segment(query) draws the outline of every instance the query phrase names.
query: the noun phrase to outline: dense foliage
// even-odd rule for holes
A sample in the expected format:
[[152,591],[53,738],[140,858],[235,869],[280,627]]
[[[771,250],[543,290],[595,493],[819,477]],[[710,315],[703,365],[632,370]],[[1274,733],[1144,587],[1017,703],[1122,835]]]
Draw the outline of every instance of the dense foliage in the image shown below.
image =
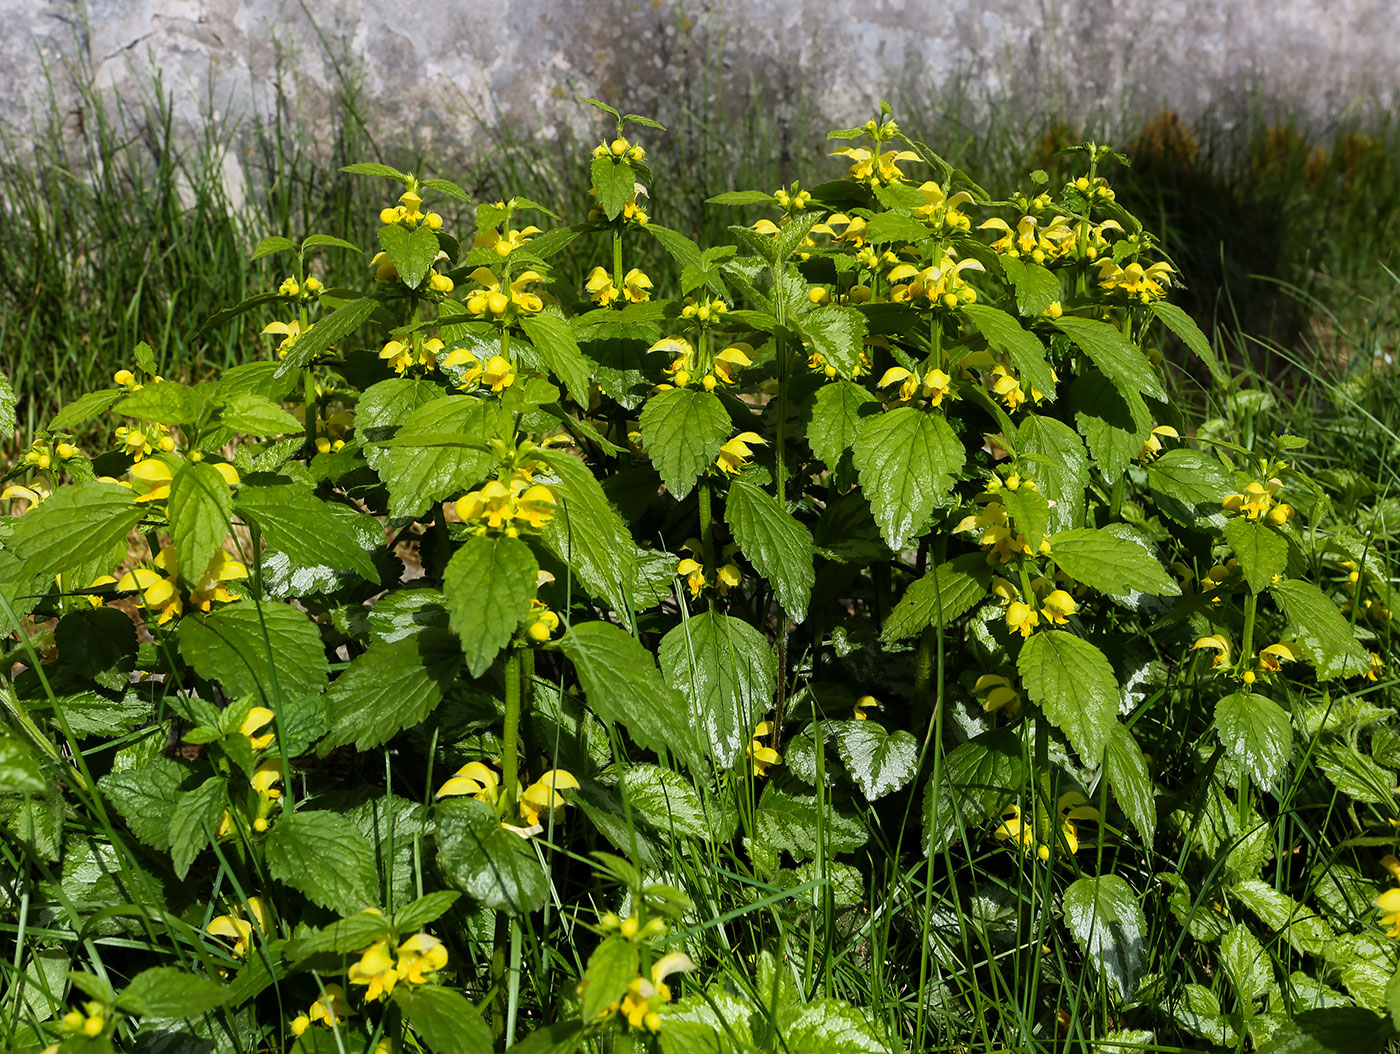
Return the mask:
[[[1400,740],[1385,686],[1391,574],[1381,554],[1396,511],[1357,474],[1308,475],[1294,462],[1307,440],[1251,426],[1259,394],[1236,390],[1201,331],[1168,297],[1182,278],[1105,178],[1124,159],[1093,143],[1071,149],[1079,174],[1056,186],[1042,170],[1002,201],[900,130],[889,114],[836,133],[846,178],[713,199],[765,215],[705,248],[648,216],[647,120],[589,100],[613,125],[590,159],[595,210],[573,226],[527,198],[476,205],[471,244],[448,229],[432,200],[469,200],[461,186],[372,163],[350,167],[387,189],[363,288],[325,288],[323,259],[362,247],[327,233],[265,238],[253,255],[285,264],[286,281],[204,321],[209,332],[252,310],[268,315],[263,352],[201,384],[161,380],[144,345],[110,386],[68,404],[6,474],[14,514],[0,521],[0,629],[10,634],[1,690],[5,916],[18,940],[5,1001],[14,1049],[441,1051],[870,1051],[1075,1045],[1318,1049],[1388,1042],[1394,951],[1371,911],[1394,839]],[[1168,345],[1193,356],[1179,377],[1215,384],[1246,421],[1183,421],[1161,364]],[[599,263],[572,289],[550,261],[593,244]],[[631,256],[658,243],[674,273],[644,274]],[[1393,932],[1400,910],[1396,891],[1379,896]]]

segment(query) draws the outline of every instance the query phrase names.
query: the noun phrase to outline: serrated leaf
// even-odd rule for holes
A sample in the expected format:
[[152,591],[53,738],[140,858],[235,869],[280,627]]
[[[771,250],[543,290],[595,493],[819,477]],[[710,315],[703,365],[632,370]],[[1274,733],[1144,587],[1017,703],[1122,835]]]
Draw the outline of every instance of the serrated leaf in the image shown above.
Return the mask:
[[1004,488],[998,492],[998,498],[1017,531],[1023,535],[1031,548],[1038,551],[1049,527],[1050,511],[1048,499],[1037,490],[1022,486],[1015,490]]
[[331,347],[333,343],[353,332],[369,318],[380,305],[375,298],[364,297],[348,301],[330,313],[317,320],[311,328],[304,332],[288,350],[286,356],[277,367],[276,376],[282,376],[304,368]]
[[252,262],[274,254],[295,249],[295,243],[290,239],[278,236],[270,236],[261,239],[250,258]]
[[881,245],[902,242],[916,243],[929,236],[929,228],[912,216],[896,212],[889,211],[878,213],[870,218],[867,230],[867,241],[872,245]]
[[1082,528],[1055,534],[1051,539],[1050,559],[1070,578],[1108,595],[1119,596],[1134,591],[1156,596],[1178,596],[1181,592],[1179,585],[1143,547],[1130,540],[1099,529]]
[[1116,990],[1120,999],[1127,1001],[1135,992],[1144,967],[1144,949],[1146,924],[1142,909],[1132,889],[1125,880],[1113,874],[1077,879],[1065,891],[1062,902],[1066,922],[1085,958],[1112,988]]
[[450,799],[437,807],[437,839],[439,864],[451,882],[485,908],[522,914],[542,907],[548,894],[548,881],[534,850],[526,839],[506,830],[491,805],[472,799]]
[[543,450],[537,452],[559,479],[551,485],[556,497],[556,516],[544,527],[541,536],[551,551],[563,561],[593,595],[608,602],[618,612],[628,612],[633,605],[634,581],[636,572],[635,547],[627,526],[609,501],[589,467],[568,452]]
[[374,847],[347,817],[329,811],[303,809],[279,819],[265,843],[267,865],[273,877],[295,888],[314,903],[347,917],[379,903],[379,880]]
[[1116,721],[1120,692],[1112,666],[1100,650],[1092,644],[1065,631],[1045,630],[1034,633],[1023,645],[1017,661],[1018,673],[1031,700],[1041,707],[1049,721],[1062,731],[1085,764],[1092,765],[1099,763]]
[[351,174],[366,175],[387,178],[407,183],[410,177],[406,174],[385,164],[368,162],[360,162],[341,167],[340,171]]
[[742,553],[773,586],[785,611],[798,623],[804,620],[815,579],[812,537],[807,527],[784,510],[774,497],[755,485],[735,478],[730,484],[726,498],[724,516]]
[[344,954],[361,950],[391,934],[391,926],[382,914],[363,912],[354,914],[290,941],[285,945],[284,954],[288,961],[295,964],[313,956],[329,953]]
[[691,490],[700,476],[715,462],[723,443],[730,437],[731,425],[729,416],[716,394],[698,389],[673,388],[657,393],[648,400],[640,418],[642,441],[651,460],[669,491],[678,499],[684,498]]
[[1000,255],[998,259],[1015,292],[1018,313],[1025,318],[1038,319],[1052,303],[1061,300],[1061,284],[1055,273],[1032,260]]
[[869,801],[873,801],[905,786],[913,777],[918,765],[919,744],[912,734],[904,730],[888,731],[880,724],[872,720],[853,720],[837,723],[835,735],[839,755],[848,773]]
[[126,689],[137,652],[138,643],[135,624],[125,612],[111,607],[76,609],[60,619],[54,630],[54,639],[63,665],[81,676],[95,679],[104,687],[114,691]]
[[1320,915],[1262,880],[1251,877],[1236,882],[1229,890],[1231,897],[1241,902],[1275,933],[1281,935],[1295,950],[1307,955],[1322,956],[1335,937],[1333,930]]
[[1104,759],[1104,772],[1114,800],[1142,836],[1143,844],[1152,845],[1157,823],[1153,784],[1142,751],[1128,727],[1116,722],[1108,739]]
[[1370,667],[1370,656],[1356,639],[1349,624],[1331,600],[1313,583],[1290,579],[1271,587],[1272,594],[1282,605],[1295,630],[1296,641],[1307,658],[1315,665],[1318,678],[1324,680],[1340,676],[1355,676],[1366,672]]
[[938,566],[911,584],[902,598],[896,603],[887,619],[881,635],[882,641],[891,642],[911,637],[930,625],[946,626],[986,596],[993,575],[982,553],[972,553],[957,557]]
[[1259,1054],[1377,1054],[1392,1047],[1395,1029],[1376,1012],[1362,1007],[1338,1006],[1301,1011],[1281,1025],[1268,1042],[1259,1047]]
[[571,327],[567,321],[554,315],[539,314],[522,317],[521,324],[527,337],[552,374],[564,384],[571,398],[582,406],[588,407],[590,386],[590,372],[588,363],[581,352]]
[[474,678],[482,676],[507,644],[530,609],[530,602],[535,596],[539,567],[528,545],[517,538],[479,535],[468,538],[453,555],[444,572],[443,591],[453,630],[457,633],[468,670]]
[[194,860],[210,841],[228,804],[227,787],[224,777],[213,776],[198,786],[180,795],[170,816],[169,835],[173,868],[177,877],[184,880]]
[[981,734],[955,748],[945,759],[941,786],[930,780],[925,789],[923,805],[923,845],[925,854],[930,856],[952,845],[962,828],[973,839],[981,837],[981,827],[1015,797],[1025,781],[1027,772],[1021,742],[1010,729],[998,728]]
[[44,777],[37,760],[23,741],[0,731],[0,795],[25,795],[42,794],[48,789],[49,783]]
[[732,839],[737,823],[737,813],[719,799],[704,801],[689,778],[674,770],[651,764],[629,764],[622,770],[618,785],[619,792],[639,822],[671,839],[681,836],[723,843]]
[[394,926],[402,932],[416,930],[439,918],[452,908],[461,895],[457,892],[450,890],[438,890],[424,895],[404,906],[394,913]]
[[85,394],[72,401],[57,413],[49,425],[51,431],[72,431],[86,424],[106,412],[127,394],[124,389],[104,389]]
[[1139,454],[1152,429],[1152,418],[1143,399],[1134,391],[1122,391],[1098,371],[1090,369],[1078,376],[1070,388],[1070,404],[1074,411],[1076,427],[1085,440],[1094,461],[1107,482],[1114,483]]
[[1286,568],[1288,547],[1284,538],[1266,524],[1239,515],[1227,520],[1224,530],[1225,537],[1238,559],[1240,568],[1253,593],[1260,593],[1269,587],[1276,576],[1281,576]]
[[801,335],[811,353],[820,353],[844,378],[854,377],[860,365],[859,356],[864,349],[867,321],[861,312],[852,307],[827,305],[807,314],[796,322]]
[[7,440],[15,431],[17,423],[16,412],[17,400],[11,383],[4,374],[0,372],[0,435],[5,436]]
[[772,649],[766,638],[745,621],[706,609],[688,618],[665,635],[657,652],[665,679],[685,697],[717,767],[726,768],[733,766],[747,746],[753,727],[772,704],[776,689],[776,674]]
[[1114,327],[1104,322],[1071,316],[1063,316],[1052,323],[1068,336],[1121,391],[1139,392],[1164,402],[1168,397],[1159,375],[1143,351]]
[[707,204],[726,206],[764,205],[770,205],[774,203],[773,195],[764,192],[750,190],[748,191],[734,191],[722,193],[706,199]]
[[193,773],[189,767],[172,759],[158,758],[139,768],[109,773],[98,780],[98,786],[106,800],[111,803],[132,832],[143,842],[160,851],[171,849],[171,820],[177,805]]
[[979,304],[964,305],[963,313],[974,323],[993,349],[1007,354],[1021,379],[1026,383],[1022,386],[1036,389],[1049,399],[1057,393],[1055,377],[1045,357],[1045,349],[1040,339],[1023,328],[1013,316],[999,309]]
[[835,467],[844,452],[852,446],[863,422],[880,411],[880,401],[862,386],[847,380],[839,380],[820,387],[804,408],[804,419],[806,423],[806,437],[813,453],[830,467]]
[[1198,450],[1178,448],[1166,452],[1147,466],[1148,485],[1159,508],[1175,521],[1189,527],[1223,528],[1226,522],[1221,502],[1234,489],[1232,481],[1216,458]]
[[[320,632],[307,614],[292,605],[265,601],[259,605],[248,599],[224,607],[207,616],[188,616],[179,623],[178,639],[181,656],[204,679],[218,682],[230,697],[255,694],[267,705],[273,705],[277,696],[318,695],[327,683],[328,665]],[[276,693],[273,688],[272,673],[276,679]]]
[[608,220],[615,220],[631,198],[637,181],[630,162],[607,155],[592,160],[591,175],[593,186],[597,193],[597,199]]
[[227,1002],[231,994],[230,988],[207,977],[195,975],[175,967],[154,967],[145,970],[135,976],[117,999],[118,1008],[133,1014],[158,1018],[172,1018],[191,1017],[205,1013]]
[[386,742],[401,729],[422,722],[440,702],[455,680],[463,660],[457,638],[444,630],[429,628],[412,635],[387,642],[373,644],[338,677],[326,695],[335,719],[330,730],[317,749],[323,756],[333,748],[353,742],[360,750],[367,750]]
[[408,289],[418,289],[430,270],[439,250],[439,242],[436,234],[425,225],[410,231],[399,224],[380,226],[378,233],[378,241]]
[[[434,504],[482,481],[495,462],[486,445],[505,425],[500,409],[488,401],[464,396],[428,401],[410,413],[395,436],[388,458],[378,464],[378,472],[390,490],[390,516],[419,518]],[[460,442],[453,444],[444,441],[453,438]]]
[[784,1040],[787,1050],[804,1054],[888,1054],[890,1047],[879,1038],[865,1013],[859,1008],[835,999],[820,999],[804,1006],[794,1014],[785,1031]]
[[142,387],[128,395],[114,406],[114,411],[120,415],[171,426],[181,426],[195,423],[203,410],[205,399],[194,389],[174,381],[160,381]]
[[421,181],[421,186],[453,198],[462,202],[470,203],[470,198],[462,187],[456,183],[442,178],[432,178]]
[[1082,526],[1088,477],[1088,459],[1081,438],[1071,427],[1056,419],[1029,414],[1022,422],[1017,432],[1016,445],[1023,464],[1023,472],[1036,480],[1038,488],[1053,504],[1050,510],[1049,530],[1056,532]]
[[1213,378],[1220,382],[1226,381],[1226,377],[1210,343],[1191,317],[1179,307],[1164,301],[1154,301],[1149,306],[1150,310],[1207,366]]
[[396,987],[393,998],[403,1010],[405,1019],[435,1054],[482,1054],[493,1049],[494,1043],[493,1033],[474,1004],[461,993],[446,987],[431,985],[415,986],[401,985]]
[[226,397],[220,416],[220,424],[244,435],[257,436],[269,436],[300,433],[303,429],[302,423],[270,398],[251,392],[240,392]]
[[378,443],[391,437],[405,422],[416,409],[430,402],[448,398],[439,385],[420,379],[392,378],[374,384],[362,394],[356,406],[355,433],[364,445],[366,461],[379,473],[393,456],[393,448],[381,447]]
[[185,462],[175,472],[171,481],[167,509],[169,527],[182,577],[189,583],[197,583],[222,545],[230,530],[233,507],[233,499],[227,484],[213,465],[203,462]]
[[1244,924],[1235,924],[1220,939],[1220,962],[1242,1004],[1249,1005],[1257,998],[1266,995],[1275,984],[1271,960],[1259,942]]
[[638,944],[619,935],[606,936],[590,956],[579,988],[582,996],[581,1017],[587,1021],[595,1019],[612,1004],[620,1000],[631,982],[638,974],[640,962]]
[[1235,693],[1218,700],[1215,712],[1215,728],[1227,755],[1246,769],[1265,792],[1273,789],[1290,766],[1293,737],[1289,715],[1274,702],[1260,695],[1249,693]]
[[133,491],[115,484],[92,482],[60,487],[47,499],[20,517],[4,545],[20,561],[19,576],[25,580],[32,578],[50,579],[54,576],[88,564],[118,561],[125,549],[127,534],[141,520],[143,508],[135,504]]
[[323,247],[336,247],[363,255],[363,251],[360,246],[355,243],[339,237],[321,234],[314,234],[305,238],[301,244],[303,252],[311,249]]
[[694,731],[690,728],[684,699],[664,681],[650,653],[635,639],[619,628],[600,621],[572,625],[560,642],[560,650],[573,663],[589,707],[603,720],[623,726],[637,744],[658,753],[673,752],[689,766],[698,765]]
[[868,420],[862,427],[854,445],[853,454],[862,490],[870,503],[876,521],[887,544],[896,552],[910,546],[936,506],[945,502],[965,461],[964,448],[943,416],[908,407],[902,407]]

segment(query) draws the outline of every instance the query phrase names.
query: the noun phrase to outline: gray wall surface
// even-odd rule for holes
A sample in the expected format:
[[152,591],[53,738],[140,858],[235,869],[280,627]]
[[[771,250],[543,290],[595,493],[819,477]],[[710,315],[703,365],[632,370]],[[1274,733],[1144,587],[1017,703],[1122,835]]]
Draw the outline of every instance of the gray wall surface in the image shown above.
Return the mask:
[[1391,109],[1400,94],[1400,66],[1392,56],[1400,30],[1400,0],[715,0],[448,0],[420,5],[348,0],[0,0],[0,122],[22,137],[43,105],[46,68],[61,104],[79,121],[73,74],[116,96],[138,96],[153,66],[176,97],[177,119],[193,124],[212,110],[235,127],[272,112],[278,98],[314,127],[329,126],[337,92],[348,76],[361,87],[374,134],[449,155],[470,149],[482,122],[509,121],[546,139],[595,126],[571,95],[596,95],[631,110],[673,118],[682,106],[706,113],[721,99],[732,106],[756,94],[783,117],[803,112],[836,123],[861,123],[882,95],[962,109],[1010,97],[1027,106],[1100,125],[1173,107],[1189,121],[1208,113],[1225,126],[1262,106],[1275,107],[1321,133],[1341,118]]

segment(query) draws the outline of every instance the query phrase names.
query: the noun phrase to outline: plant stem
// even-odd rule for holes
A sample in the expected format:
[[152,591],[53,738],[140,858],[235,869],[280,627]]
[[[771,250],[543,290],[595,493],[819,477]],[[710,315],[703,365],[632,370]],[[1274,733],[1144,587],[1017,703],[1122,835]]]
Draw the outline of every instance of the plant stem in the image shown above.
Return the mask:
[[505,670],[505,711],[502,738],[502,810],[505,817],[513,817],[516,805],[518,776],[518,749],[520,722],[523,705],[524,658],[523,649],[513,649],[508,659]]
[[1257,594],[1252,593],[1245,599],[1244,624],[1241,651],[1241,661],[1247,661],[1253,653],[1253,640],[1257,609]]
[[616,227],[613,231],[612,246],[612,255],[613,285],[620,295],[623,285],[622,258],[622,230]]

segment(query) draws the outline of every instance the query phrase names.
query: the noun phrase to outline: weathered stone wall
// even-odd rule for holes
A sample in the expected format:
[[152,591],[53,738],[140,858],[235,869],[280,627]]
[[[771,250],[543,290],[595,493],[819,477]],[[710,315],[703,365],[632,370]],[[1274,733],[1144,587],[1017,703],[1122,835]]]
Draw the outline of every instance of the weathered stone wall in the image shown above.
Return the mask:
[[973,109],[997,98],[1064,114],[1090,128],[1171,105],[1189,121],[1207,113],[1223,124],[1273,106],[1321,131],[1344,115],[1390,109],[1400,99],[1400,67],[1391,56],[1400,28],[1398,0],[857,0],[445,0],[429,5],[385,4],[376,0],[0,0],[0,65],[7,88],[0,96],[0,121],[23,134],[44,104],[46,67],[61,103],[80,121],[73,72],[115,96],[134,96],[153,67],[176,97],[177,118],[192,125],[213,111],[235,126],[272,112],[279,97],[313,128],[333,128],[335,101],[347,78],[360,87],[373,134],[441,153],[470,152],[482,122],[509,121],[545,138],[589,126],[589,115],[570,100],[576,92],[603,97],[629,109],[674,118],[683,106],[706,114],[722,103],[734,111],[755,94],[782,116],[809,115],[835,122],[860,123],[881,95],[921,101],[924,112]]

